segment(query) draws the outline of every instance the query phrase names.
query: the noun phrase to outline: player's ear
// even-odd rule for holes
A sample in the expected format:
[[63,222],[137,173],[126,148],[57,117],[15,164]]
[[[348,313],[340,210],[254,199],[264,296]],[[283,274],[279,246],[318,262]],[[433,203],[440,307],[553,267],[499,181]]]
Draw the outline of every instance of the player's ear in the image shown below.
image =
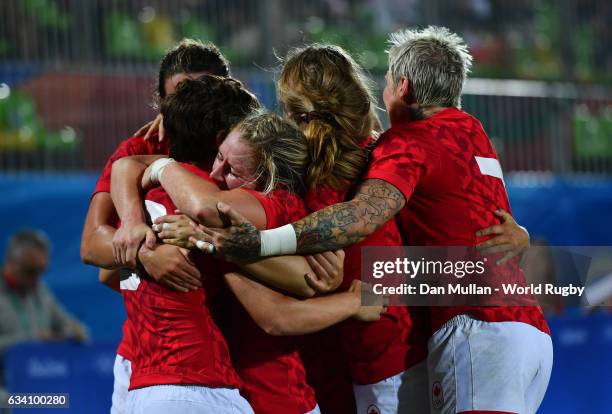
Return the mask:
[[399,91],[400,96],[404,101],[408,101],[410,94],[411,89],[411,85],[409,80],[406,76],[401,76],[398,82],[397,87],[398,93]]

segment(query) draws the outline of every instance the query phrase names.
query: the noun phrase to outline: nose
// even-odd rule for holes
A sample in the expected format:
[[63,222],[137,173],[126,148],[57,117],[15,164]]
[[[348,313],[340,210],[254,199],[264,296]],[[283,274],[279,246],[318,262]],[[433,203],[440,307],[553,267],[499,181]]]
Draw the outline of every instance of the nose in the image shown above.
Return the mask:
[[212,168],[211,175],[210,173],[211,178],[217,181],[218,181],[223,178],[222,177],[222,170],[223,162],[215,162]]

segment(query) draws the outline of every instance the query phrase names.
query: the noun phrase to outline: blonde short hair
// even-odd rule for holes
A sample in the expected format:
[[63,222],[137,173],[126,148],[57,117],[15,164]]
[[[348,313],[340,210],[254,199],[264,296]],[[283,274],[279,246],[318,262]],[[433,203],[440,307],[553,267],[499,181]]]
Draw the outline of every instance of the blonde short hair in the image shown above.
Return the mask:
[[462,38],[456,34],[443,27],[430,26],[422,30],[404,30],[392,34],[388,40],[391,46],[388,51],[389,57],[389,70],[395,85],[403,75],[410,81],[412,94],[417,104],[421,106],[441,106],[445,107],[460,106],[460,99],[464,84],[471,67],[472,59],[467,47]]

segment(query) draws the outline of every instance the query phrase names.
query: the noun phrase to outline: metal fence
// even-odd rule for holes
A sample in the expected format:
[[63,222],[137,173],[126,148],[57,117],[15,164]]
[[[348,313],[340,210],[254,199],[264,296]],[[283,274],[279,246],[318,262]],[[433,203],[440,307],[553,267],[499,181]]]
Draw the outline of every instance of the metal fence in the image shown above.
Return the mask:
[[494,144],[506,171],[548,171],[559,174],[578,172],[612,174],[612,96],[608,87],[596,86],[580,86],[575,84],[517,80],[471,79],[466,86],[463,102],[464,109],[476,116],[483,124]]
[[612,116],[610,87],[612,70],[609,21],[612,8],[606,0],[541,0],[533,1],[467,0],[455,3],[436,0],[324,0],[302,1],[260,0],[1,0],[0,5],[0,171],[57,170],[97,170],[119,142],[156,114],[151,106],[158,60],[166,49],[185,36],[214,41],[232,63],[235,76],[241,79],[271,108],[276,104],[272,68],[289,47],[311,41],[337,42],[351,51],[379,82],[386,66],[385,41],[388,33],[402,27],[431,24],[445,25],[465,37],[475,58],[474,78],[467,84],[463,107],[481,119],[498,149],[506,170],[612,173]]

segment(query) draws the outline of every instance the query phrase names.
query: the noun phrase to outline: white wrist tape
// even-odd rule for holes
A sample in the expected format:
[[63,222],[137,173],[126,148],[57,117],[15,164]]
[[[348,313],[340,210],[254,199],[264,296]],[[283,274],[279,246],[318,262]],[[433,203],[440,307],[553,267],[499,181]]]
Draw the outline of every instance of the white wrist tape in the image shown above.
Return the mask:
[[281,227],[269,230],[260,231],[261,245],[261,250],[260,254],[262,257],[269,256],[295,254],[296,252],[297,244],[297,240],[294,228],[290,223]]
[[169,164],[176,161],[172,158],[162,158],[153,162],[150,166],[151,170],[151,174],[150,178],[152,183],[159,184],[161,175],[165,167]]

